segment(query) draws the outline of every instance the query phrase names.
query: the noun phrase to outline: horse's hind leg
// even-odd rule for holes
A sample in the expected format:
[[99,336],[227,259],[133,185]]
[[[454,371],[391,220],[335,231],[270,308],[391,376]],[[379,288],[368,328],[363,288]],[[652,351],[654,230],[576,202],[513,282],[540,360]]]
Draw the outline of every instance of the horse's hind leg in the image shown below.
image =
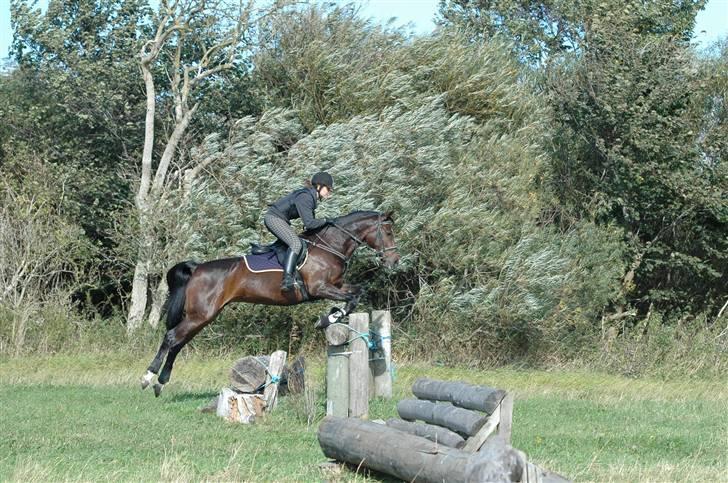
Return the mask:
[[211,319],[196,320],[187,318],[174,329],[168,332],[173,332],[168,341],[168,351],[163,368],[154,387],[155,396],[159,396],[165,384],[170,380],[171,374],[176,357],[181,350],[203,327],[209,323]]
[[147,372],[143,377],[141,383],[142,389],[145,389],[159,372],[161,365],[171,346],[174,342],[175,334],[174,335],[175,329],[170,329],[165,334],[159,349],[155,357],[148,368]]
[[170,348],[162,372],[158,378],[158,382],[153,386],[154,388],[155,396],[159,397],[164,386],[169,380],[171,376],[171,372],[176,358],[181,349],[186,345],[187,341],[175,345]]

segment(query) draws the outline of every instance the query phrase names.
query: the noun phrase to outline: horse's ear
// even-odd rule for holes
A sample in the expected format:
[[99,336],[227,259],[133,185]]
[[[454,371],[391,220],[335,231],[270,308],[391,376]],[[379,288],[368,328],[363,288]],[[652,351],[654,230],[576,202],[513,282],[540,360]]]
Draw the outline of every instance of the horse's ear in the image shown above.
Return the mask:
[[394,213],[391,209],[390,211],[385,212],[385,220],[394,221]]

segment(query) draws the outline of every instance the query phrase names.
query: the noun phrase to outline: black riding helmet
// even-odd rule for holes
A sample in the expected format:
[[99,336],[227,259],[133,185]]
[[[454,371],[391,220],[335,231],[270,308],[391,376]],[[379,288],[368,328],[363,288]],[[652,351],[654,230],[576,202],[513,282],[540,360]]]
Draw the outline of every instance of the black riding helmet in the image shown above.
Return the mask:
[[319,172],[314,174],[311,180],[311,184],[315,186],[316,185],[320,185],[328,187],[330,191],[333,191],[333,177],[329,173],[325,172]]

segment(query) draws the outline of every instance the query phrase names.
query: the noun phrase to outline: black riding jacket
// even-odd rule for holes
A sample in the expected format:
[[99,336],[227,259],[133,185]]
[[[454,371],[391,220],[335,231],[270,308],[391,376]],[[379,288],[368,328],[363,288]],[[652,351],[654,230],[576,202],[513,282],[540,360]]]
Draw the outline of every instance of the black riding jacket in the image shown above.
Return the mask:
[[290,220],[298,218],[302,219],[305,229],[310,230],[318,228],[326,224],[325,220],[315,218],[315,210],[317,206],[318,195],[314,187],[298,189],[269,205],[269,212],[283,219],[290,224]]

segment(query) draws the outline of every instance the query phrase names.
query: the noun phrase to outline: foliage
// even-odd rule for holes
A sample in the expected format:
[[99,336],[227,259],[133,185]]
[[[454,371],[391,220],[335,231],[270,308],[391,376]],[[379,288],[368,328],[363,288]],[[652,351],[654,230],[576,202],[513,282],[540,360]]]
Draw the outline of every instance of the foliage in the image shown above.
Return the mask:
[[696,15],[705,2],[565,2],[455,1],[441,2],[442,22],[473,27],[479,38],[489,38],[497,34],[513,39],[522,58],[534,66],[541,63],[542,87],[554,112],[553,143],[548,146],[551,156],[546,180],[556,197],[553,209],[566,227],[580,217],[600,223],[614,223],[625,229],[631,268],[625,277],[625,300],[638,306],[642,316],[652,308],[695,314],[703,310],[718,311],[726,284],[726,242],[725,165],[717,154],[722,148],[720,120],[722,100],[720,58],[709,61],[698,59],[688,44]]
[[715,310],[726,285],[727,249],[725,235],[728,219],[725,201],[726,184],[721,160],[710,161],[701,151],[700,138],[711,132],[700,126],[711,112],[700,108],[699,103],[705,103],[701,77],[686,45],[669,37],[646,38],[610,25],[599,32],[600,46],[553,75],[551,91],[559,129],[552,181],[562,206],[599,221],[613,221],[624,227],[630,235],[637,267],[630,299],[646,310],[652,304],[663,309],[684,310],[694,313],[704,309]]
[[438,23],[445,25],[456,25],[467,28],[475,39],[486,40],[498,35],[503,35],[513,40],[515,53],[524,61],[533,65],[559,63],[565,54],[582,53],[600,45],[600,39],[593,37],[594,29],[601,25],[621,24],[628,18],[634,32],[642,34],[657,34],[673,36],[686,41],[690,40],[696,13],[705,6],[706,0],[690,0],[678,2],[667,0],[644,2],[632,0],[616,3],[603,2],[598,0],[582,0],[576,3],[568,0],[527,1],[505,0],[440,0]]
[[[370,304],[393,299],[408,332],[421,343],[449,328],[442,349],[463,357],[458,340],[472,340],[475,331],[494,344],[479,344],[468,357],[483,358],[497,350],[500,358],[518,357],[539,346],[537,333],[561,330],[562,335],[577,328],[581,335],[592,334],[588,321],[596,318],[604,306],[619,296],[622,250],[611,226],[604,229],[585,223],[565,233],[552,226],[539,224],[541,194],[537,182],[544,168],[545,107],[533,94],[518,64],[508,58],[508,47],[498,43],[472,45],[462,33],[444,30],[439,37],[416,40],[388,60],[387,75],[365,95],[371,99],[391,99],[388,103],[359,104],[360,114],[307,131],[303,120],[316,118],[316,107],[308,103],[284,106],[288,99],[270,97],[270,106],[259,119],[245,118],[238,122],[225,140],[219,135],[210,136],[191,154],[195,162],[210,160],[210,176],[175,192],[165,203],[163,246],[157,271],[183,258],[211,259],[243,252],[249,242],[268,236],[259,223],[267,203],[300,184],[316,169],[330,170],[337,179],[337,195],[320,207],[320,215],[331,216],[359,209],[395,210],[397,218],[397,238],[406,262],[393,274],[372,273],[373,257],[357,256],[348,278],[367,284]],[[338,106],[348,100],[324,89],[316,93],[327,105]],[[589,277],[582,267],[610,266],[601,278]],[[542,320],[569,320],[563,330],[540,325]],[[249,319],[267,318],[253,308],[241,308]],[[307,58],[306,49],[289,52]],[[268,74],[261,65],[257,75],[263,78]],[[429,323],[434,319],[442,321],[439,327]],[[268,324],[277,317],[269,311]]]
[[2,203],[0,207],[0,288],[0,353],[12,352],[18,355],[26,350],[26,335],[34,333],[35,327],[40,327],[41,336],[30,337],[36,342],[42,338],[45,314],[52,318],[68,316],[70,311],[69,292],[83,281],[82,270],[90,248],[84,237],[80,235],[80,228],[68,222],[47,203],[6,187],[2,193]]

